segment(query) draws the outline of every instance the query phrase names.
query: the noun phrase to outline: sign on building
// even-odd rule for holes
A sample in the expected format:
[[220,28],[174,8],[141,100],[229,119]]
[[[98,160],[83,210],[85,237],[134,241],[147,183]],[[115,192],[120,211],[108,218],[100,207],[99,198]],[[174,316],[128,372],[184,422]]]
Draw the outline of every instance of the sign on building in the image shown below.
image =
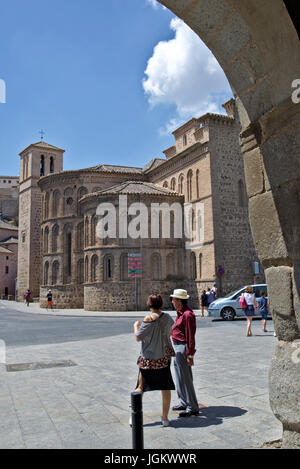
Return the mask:
[[136,253],[134,254],[128,254],[128,274],[129,278],[142,278],[142,258],[140,253]]

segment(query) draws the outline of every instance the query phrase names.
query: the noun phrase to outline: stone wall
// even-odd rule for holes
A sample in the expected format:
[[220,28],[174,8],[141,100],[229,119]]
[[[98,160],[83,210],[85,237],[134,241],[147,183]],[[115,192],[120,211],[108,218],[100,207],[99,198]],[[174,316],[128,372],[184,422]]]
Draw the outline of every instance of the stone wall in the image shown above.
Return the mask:
[[[236,111],[235,119],[215,118],[209,118],[210,139],[209,146],[211,158],[213,214],[216,266],[221,265],[225,268],[225,274],[222,278],[222,285],[223,295],[245,285],[254,283],[254,262],[259,260],[255,250],[250,225],[248,207],[248,199],[244,171],[243,159],[239,144],[240,124]],[[256,283],[265,283],[265,278],[261,267],[261,275],[256,275]],[[217,284],[220,288],[220,278]],[[232,100],[232,107],[236,106]]]
[[170,296],[176,288],[187,288],[191,297],[189,304],[195,309],[199,309],[199,300],[198,295],[195,289],[195,284],[184,281],[154,281],[138,279],[137,295],[138,299],[138,305],[136,308],[136,284],[134,279],[126,282],[122,281],[117,283],[103,282],[97,284],[84,286],[84,309],[87,311],[105,311],[109,312],[116,311],[148,311],[147,301],[149,294],[160,294],[163,299],[163,309],[168,310],[172,309],[172,305]]
[[30,258],[30,248],[31,244],[30,240],[31,228],[30,224],[31,218],[31,193],[29,189],[27,191],[20,193],[19,202],[19,237],[18,260],[18,301],[23,301],[25,292],[29,288],[31,289],[29,278]]
[[53,295],[53,309],[82,309],[84,306],[83,297],[84,295],[83,286],[79,285],[56,285],[50,287],[40,286],[40,305],[42,308],[46,308],[47,302],[47,295],[50,288]]
[[[39,186],[42,200],[41,245],[42,256],[40,263],[40,283],[41,287],[40,292],[41,298],[45,291],[55,288],[59,288],[59,308],[76,308],[83,307],[84,300],[83,295],[83,281],[90,282],[89,278],[82,278],[82,268],[79,263],[84,262],[84,247],[91,253],[92,226],[91,221],[92,217],[88,214],[85,220],[85,212],[81,210],[79,201],[84,195],[105,189],[126,179],[126,175],[118,174],[104,174],[99,171],[86,170],[82,171],[73,171],[50,175],[40,180]],[[55,280],[53,275],[54,263],[58,266]],[[83,297],[77,295],[76,287]],[[49,272],[45,280],[46,269]],[[71,253],[67,253],[71,247]],[[84,219],[86,224],[84,228]]]
[[[165,187],[174,188],[175,181],[175,190],[182,191],[186,202],[191,202],[194,207],[201,203],[204,213],[204,222],[203,239],[201,245],[191,249],[195,253],[197,265],[196,286],[198,292],[217,283],[220,292],[227,293],[243,286],[254,282],[254,261],[258,261],[254,246],[250,225],[243,160],[239,142],[240,124],[236,109],[234,99],[224,105],[228,116],[208,114],[187,124],[174,133],[176,141],[176,149],[166,162],[149,174],[150,180]],[[225,270],[225,275],[222,279],[222,283],[216,275],[216,267],[221,264]],[[263,283],[265,280],[262,268],[262,274],[256,277],[256,283]],[[186,132],[187,137],[185,148],[182,142]],[[179,185],[180,177],[183,177],[183,187]],[[191,188],[187,185],[190,174]],[[191,135],[191,128],[193,133],[194,140]]]
[[[15,243],[9,243],[8,245],[2,244],[0,246],[6,248],[13,253],[10,254],[1,253],[0,258],[0,294],[3,295],[5,294],[5,288],[9,289],[7,295],[15,296],[15,291],[17,272],[18,247],[17,242]],[[6,273],[6,268],[8,268],[8,273]]]
[[[17,219],[18,215],[18,183],[16,179],[8,178],[3,179],[3,176],[0,180],[0,213],[5,217]],[[6,183],[3,183],[5,179]]]

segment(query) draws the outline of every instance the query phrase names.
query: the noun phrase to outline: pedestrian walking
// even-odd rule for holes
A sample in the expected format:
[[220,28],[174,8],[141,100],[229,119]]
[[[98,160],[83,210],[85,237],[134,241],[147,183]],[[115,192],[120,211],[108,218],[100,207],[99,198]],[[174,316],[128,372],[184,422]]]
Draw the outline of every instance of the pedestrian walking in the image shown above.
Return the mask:
[[184,411],[179,413],[179,417],[188,417],[199,414],[199,408],[193,383],[192,367],[194,364],[194,356],[196,352],[195,345],[196,321],[195,314],[188,305],[189,296],[186,290],[180,289],[176,289],[171,296],[174,306],[177,312],[177,318],[173,330],[172,338],[175,352],[174,366],[177,392],[180,404],[173,407],[173,411]]
[[248,286],[245,291],[244,295],[245,304],[246,308],[244,309],[246,318],[247,318],[247,331],[246,335],[247,337],[252,336],[251,325],[252,327],[252,321],[255,314],[256,306],[256,302],[255,293],[253,292],[253,288],[250,286]]
[[203,317],[205,316],[204,312],[206,311],[209,316],[208,309],[208,304],[207,299],[206,290],[204,290],[202,291],[201,300],[201,317]]
[[213,291],[209,288],[208,288],[206,293],[207,297],[207,302],[209,308],[210,304],[214,301],[214,295]]
[[48,312],[48,309],[50,306],[53,312],[53,295],[51,290],[49,288],[47,295],[47,306],[46,308]]
[[160,295],[149,295],[147,305],[150,310],[150,315],[146,316],[141,324],[138,320],[134,325],[134,334],[138,342],[141,342],[141,352],[137,362],[139,370],[137,386],[134,392],[144,392],[160,390],[162,393],[162,411],[161,422],[164,427],[168,427],[170,423],[168,417],[171,400],[171,390],[175,390],[175,386],[173,381],[170,367],[171,363],[171,357],[175,355],[170,338],[172,334],[172,328],[174,322],[170,315],[161,311],[163,304],[162,299]]
[[217,298],[218,292],[217,286],[215,283],[211,290],[213,294],[214,300]]
[[265,297],[265,291],[261,291],[261,295],[259,299],[258,297],[257,304],[257,309],[259,313],[262,317],[262,322],[263,332],[268,332],[266,328],[267,321],[268,317],[269,307],[268,301]]
[[31,298],[31,293],[30,289],[28,289],[25,294],[25,302],[27,306],[29,306]]

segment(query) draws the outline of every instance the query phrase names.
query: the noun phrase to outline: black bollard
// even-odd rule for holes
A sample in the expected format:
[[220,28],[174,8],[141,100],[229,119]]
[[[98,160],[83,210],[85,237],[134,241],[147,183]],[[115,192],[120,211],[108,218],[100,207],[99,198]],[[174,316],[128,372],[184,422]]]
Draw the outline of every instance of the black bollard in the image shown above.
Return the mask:
[[142,393],[137,392],[133,392],[131,395],[132,420],[132,445],[133,449],[139,450],[144,449],[143,421],[142,402]]

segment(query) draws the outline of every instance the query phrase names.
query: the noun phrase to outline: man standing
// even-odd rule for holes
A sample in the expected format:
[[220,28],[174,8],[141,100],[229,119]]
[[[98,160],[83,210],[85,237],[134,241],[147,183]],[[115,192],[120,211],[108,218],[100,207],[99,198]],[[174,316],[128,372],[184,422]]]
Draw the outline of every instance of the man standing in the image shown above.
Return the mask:
[[193,377],[191,368],[194,364],[195,344],[196,322],[195,314],[189,307],[187,303],[189,296],[186,290],[178,289],[171,295],[173,304],[177,312],[177,318],[173,330],[172,338],[175,352],[174,364],[177,392],[179,398],[180,404],[174,407],[173,410],[178,411],[184,411],[179,414],[180,417],[188,417],[199,414],[199,408],[193,383]]
[[53,312],[53,297],[52,292],[53,291],[49,290],[47,296],[47,309],[46,307],[47,311],[50,306]]

